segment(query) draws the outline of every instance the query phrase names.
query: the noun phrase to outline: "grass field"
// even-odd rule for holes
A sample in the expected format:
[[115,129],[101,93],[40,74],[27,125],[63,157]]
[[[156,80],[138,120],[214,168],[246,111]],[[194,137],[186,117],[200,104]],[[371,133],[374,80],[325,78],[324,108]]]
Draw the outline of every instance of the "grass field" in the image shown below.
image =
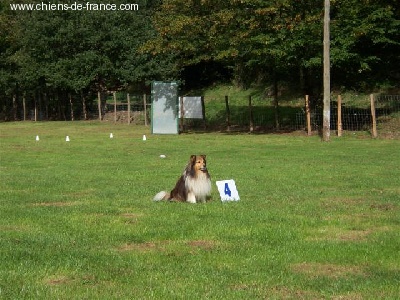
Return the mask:
[[[400,299],[400,141],[348,136],[323,144],[318,137],[211,133],[187,134],[178,136],[150,135],[148,127],[89,122],[40,122],[0,123],[0,299]],[[151,200],[158,191],[172,188],[191,154],[204,154],[208,156],[208,166],[213,182],[212,201],[206,204],[156,203]],[[239,202],[221,203],[214,181],[234,178],[241,198]],[[147,141],[142,140],[143,133],[147,135]],[[70,136],[70,142],[65,141],[66,134]]]

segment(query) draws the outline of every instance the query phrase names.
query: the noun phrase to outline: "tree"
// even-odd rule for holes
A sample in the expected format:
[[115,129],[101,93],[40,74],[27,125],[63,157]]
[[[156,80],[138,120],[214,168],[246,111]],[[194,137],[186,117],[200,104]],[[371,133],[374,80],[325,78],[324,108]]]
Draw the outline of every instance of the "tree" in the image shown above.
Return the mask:
[[[294,74],[303,74],[297,78],[304,87],[304,92],[317,94],[322,86],[321,70],[323,63],[321,44],[323,37],[323,5],[320,0],[302,1],[287,0],[271,1],[230,0],[224,1],[201,1],[165,0],[153,18],[153,22],[158,34],[149,40],[144,47],[149,53],[175,53],[178,57],[176,64],[178,70],[188,66],[196,65],[202,62],[220,62],[233,69],[235,77],[242,81],[273,70],[287,78]],[[336,82],[345,84],[350,78],[361,79],[360,72],[373,74],[372,70],[388,70],[397,74],[393,63],[399,61],[398,56],[393,54],[397,52],[399,44],[399,2],[394,0],[367,1],[349,0],[333,0],[331,6],[332,13],[331,32],[331,60]],[[379,54],[379,49],[383,51],[384,56]],[[390,64],[382,57],[389,58]]]
[[[121,89],[130,86],[141,86],[143,82],[153,79],[161,79],[172,73],[168,67],[170,57],[166,56],[154,57],[146,53],[142,53],[137,50],[154,32],[150,19],[152,12],[158,6],[158,1],[144,1],[134,1],[140,5],[140,11],[22,11],[14,12],[9,9],[8,2],[1,6],[0,23],[2,34],[0,41],[0,64],[7,73],[0,73],[0,86],[4,85],[9,90],[4,97],[9,97],[10,93],[20,93],[24,91],[30,93],[34,96],[46,93],[53,95],[52,100],[59,103],[49,103],[54,107],[63,107],[72,103],[68,95],[72,94],[82,99],[84,107],[87,95],[94,91],[103,91]],[[127,1],[118,0],[112,3],[118,5]],[[17,87],[12,87],[13,81]]]
[[378,1],[356,0],[334,0],[331,5],[331,47],[332,77],[335,85],[350,88],[362,88],[366,87],[373,88],[377,85],[382,84],[395,84],[400,76],[398,65],[400,65],[400,56],[396,54],[400,52],[400,2],[395,0],[382,0]]

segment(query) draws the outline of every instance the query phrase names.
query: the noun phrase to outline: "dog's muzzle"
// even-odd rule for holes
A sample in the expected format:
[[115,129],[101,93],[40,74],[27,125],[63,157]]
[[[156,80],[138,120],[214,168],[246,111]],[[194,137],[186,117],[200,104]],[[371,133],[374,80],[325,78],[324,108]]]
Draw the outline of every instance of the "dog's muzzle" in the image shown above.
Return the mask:
[[204,172],[208,170],[207,169],[206,167],[203,167],[199,169]]

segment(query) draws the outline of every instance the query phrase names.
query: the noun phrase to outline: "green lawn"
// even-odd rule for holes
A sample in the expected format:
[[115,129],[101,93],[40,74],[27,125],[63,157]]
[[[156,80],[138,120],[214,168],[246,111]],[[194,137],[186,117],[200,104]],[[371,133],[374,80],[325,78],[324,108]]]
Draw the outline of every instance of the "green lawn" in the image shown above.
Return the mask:
[[[0,299],[400,299],[400,140],[371,139],[366,137],[346,136],[324,144],[318,137],[211,133],[172,135],[151,135],[149,127],[90,122],[40,122],[0,123]],[[161,190],[172,188],[191,154],[207,154],[208,166],[213,182],[213,200],[206,204],[153,202],[152,197]],[[221,203],[214,181],[234,178],[241,198],[239,202]],[[142,140],[143,133],[147,135],[147,141]],[[65,141],[66,134],[70,136],[70,142]],[[37,134],[41,141],[34,141]]]

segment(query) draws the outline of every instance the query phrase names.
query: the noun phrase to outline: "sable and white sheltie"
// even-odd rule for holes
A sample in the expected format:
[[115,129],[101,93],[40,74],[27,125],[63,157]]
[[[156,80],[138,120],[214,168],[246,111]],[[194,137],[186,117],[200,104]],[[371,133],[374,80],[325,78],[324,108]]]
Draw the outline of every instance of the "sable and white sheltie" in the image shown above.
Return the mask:
[[154,201],[168,200],[173,201],[186,202],[190,203],[205,202],[211,193],[211,181],[206,164],[206,155],[191,155],[190,159],[181,176],[177,182],[173,190],[169,193],[165,191],[161,191],[154,197]]

